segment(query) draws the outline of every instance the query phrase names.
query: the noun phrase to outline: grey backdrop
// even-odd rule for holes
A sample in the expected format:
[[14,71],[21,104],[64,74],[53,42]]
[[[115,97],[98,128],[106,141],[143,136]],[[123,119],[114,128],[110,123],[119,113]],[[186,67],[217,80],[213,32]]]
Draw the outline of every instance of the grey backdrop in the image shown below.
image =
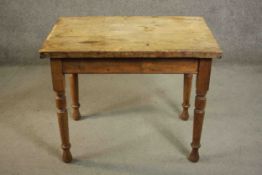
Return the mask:
[[223,62],[238,63],[261,63],[262,49],[262,1],[260,0],[73,0],[0,0],[0,64],[36,64],[47,63],[47,60],[40,60],[37,51],[40,46],[42,41],[47,35],[51,27],[59,16],[75,16],[98,15],[170,15],[203,16],[207,19],[208,24],[214,33],[224,52],[224,57]]

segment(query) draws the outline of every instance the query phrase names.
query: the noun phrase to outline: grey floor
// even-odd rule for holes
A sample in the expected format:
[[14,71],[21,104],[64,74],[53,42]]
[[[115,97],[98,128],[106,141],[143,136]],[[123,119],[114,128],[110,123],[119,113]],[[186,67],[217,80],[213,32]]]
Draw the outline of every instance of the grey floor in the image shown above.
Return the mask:
[[[191,163],[185,158],[189,154],[192,131],[192,118],[193,106],[190,110],[190,120],[185,122],[177,119],[181,108],[182,90],[182,75],[80,75],[81,111],[84,119],[77,121],[69,120],[72,149],[74,160],[71,164],[63,164],[60,159],[60,141],[57,122],[54,95],[51,85],[49,66],[0,66],[0,174],[6,175],[53,174],[90,174],[105,175],[110,174],[114,175],[137,174],[141,175],[190,174],[234,174],[253,175],[262,173],[262,76],[262,65],[225,65],[215,64],[212,73],[211,83],[209,92],[200,153],[201,159],[197,164]],[[70,97],[67,90],[68,108],[70,113]],[[191,103],[193,105],[195,92],[193,88]]]

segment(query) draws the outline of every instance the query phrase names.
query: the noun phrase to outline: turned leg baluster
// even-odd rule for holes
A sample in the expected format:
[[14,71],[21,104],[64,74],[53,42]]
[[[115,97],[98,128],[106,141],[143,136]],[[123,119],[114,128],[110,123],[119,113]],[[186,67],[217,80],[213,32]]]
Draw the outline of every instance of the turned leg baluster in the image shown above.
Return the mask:
[[71,74],[70,77],[70,87],[72,102],[72,118],[75,120],[79,120],[81,118],[79,110],[80,105],[79,102],[79,95],[78,78],[78,74]]
[[179,117],[180,117],[180,119],[184,120],[188,120],[189,116],[188,110],[190,106],[190,96],[191,92],[192,80],[193,75],[191,74],[184,74],[184,80],[183,97],[183,105],[182,103],[183,110]]
[[192,150],[188,158],[189,160],[193,162],[197,162],[199,159],[199,153],[198,151],[200,147],[200,143],[202,128],[204,118],[206,101],[206,96],[209,86],[210,75],[211,69],[211,59],[201,59],[199,62],[199,67],[196,82],[196,89],[195,108],[194,112],[193,129],[193,137],[191,145],[192,149]]
[[68,119],[68,115],[66,107],[66,101],[65,92],[63,91],[56,91],[56,105],[58,110],[57,113],[58,120],[60,132],[62,144],[62,148],[63,152],[62,158],[64,162],[69,162],[72,160],[72,156],[70,152],[70,145],[71,147],[69,140],[69,134]]
[[71,144],[70,146],[69,136],[68,117],[68,115],[66,107],[65,86],[65,77],[62,71],[62,65],[60,60],[58,59],[51,59],[51,68],[52,76],[53,88],[56,93],[56,100],[57,114],[60,132],[61,139],[62,145],[61,145],[63,153],[62,156],[63,161],[67,163],[72,161],[72,156],[70,150]]

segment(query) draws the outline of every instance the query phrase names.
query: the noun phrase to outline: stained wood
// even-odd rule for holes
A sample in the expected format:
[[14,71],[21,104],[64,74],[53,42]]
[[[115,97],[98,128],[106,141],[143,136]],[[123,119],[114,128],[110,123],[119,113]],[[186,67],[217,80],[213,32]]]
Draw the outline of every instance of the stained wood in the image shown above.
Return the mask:
[[180,117],[180,119],[184,120],[188,120],[189,116],[188,110],[190,106],[190,99],[191,91],[192,81],[193,75],[191,74],[184,74],[184,80],[183,97],[183,105],[182,103],[183,110],[179,117]]
[[63,161],[67,163],[71,162],[72,158],[72,156],[70,150],[71,145],[69,139],[69,135],[68,118],[68,114],[66,106],[65,87],[65,77],[62,71],[62,64],[60,59],[54,59],[52,60],[51,61],[51,68],[52,76],[53,88],[56,94],[56,100],[57,114],[59,127],[62,145],[61,146],[63,153],[62,152],[62,157]]
[[192,150],[188,158],[189,160],[193,162],[197,162],[199,159],[199,153],[198,151],[201,145],[200,142],[202,132],[202,128],[204,119],[206,102],[206,95],[209,88],[210,77],[212,60],[210,59],[201,59],[199,62],[199,68],[196,80],[196,88],[195,107],[194,111],[193,132],[193,136],[191,145],[192,149]]
[[65,81],[62,69],[62,63],[61,59],[51,59],[50,62],[51,72],[52,78],[53,90],[56,91],[64,91],[65,87]]
[[163,17],[103,17],[66,17],[60,18],[43,44],[40,53],[42,57],[50,57],[53,86],[56,96],[57,113],[61,137],[64,162],[69,162],[73,159],[70,151],[71,143],[70,145],[68,122],[68,115],[66,107],[65,86],[65,74],[72,74],[70,79],[73,113],[73,119],[80,119],[79,107],[78,74],[97,73],[105,74],[112,73],[120,74],[129,73],[149,74],[178,73],[185,75],[184,82],[184,98],[182,119],[187,119],[192,79],[192,74],[197,74],[196,87],[196,92],[194,116],[192,145],[192,150],[188,158],[193,162],[197,162],[199,158],[200,141],[205,110],[206,96],[209,86],[212,58],[219,58],[221,55],[221,51],[211,32],[202,17],[173,17],[169,16]]
[[221,51],[215,39],[205,21],[202,17],[154,16],[134,16],[130,17],[124,16],[98,16],[94,17],[88,16],[90,17],[61,17],[54,26],[52,30],[43,44],[42,48],[39,50],[41,57],[62,58],[88,58],[92,57],[99,58],[111,57],[124,58],[137,58],[142,57],[153,58],[157,57],[180,58],[185,57],[208,58],[217,58],[221,57]]
[[74,73],[70,75],[70,91],[72,102],[72,118],[75,120],[79,120],[81,118],[79,110],[80,105],[79,102],[79,95],[78,78],[78,74]]
[[63,59],[63,73],[87,73],[92,74],[90,73],[101,74],[126,74],[130,73],[134,74],[138,73],[147,74],[153,74],[160,73],[158,74],[171,73],[197,73],[198,67],[198,59],[169,59],[165,58],[153,59],[124,59],[119,59],[117,58],[113,59],[105,58],[95,59],[89,58],[91,59]]

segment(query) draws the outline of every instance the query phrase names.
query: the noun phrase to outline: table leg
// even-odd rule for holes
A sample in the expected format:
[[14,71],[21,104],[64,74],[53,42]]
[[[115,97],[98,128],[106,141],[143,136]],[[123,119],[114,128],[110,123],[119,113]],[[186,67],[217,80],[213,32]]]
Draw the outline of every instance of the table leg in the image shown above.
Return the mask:
[[69,137],[68,117],[68,115],[66,107],[65,86],[65,77],[62,71],[62,65],[60,60],[51,60],[51,68],[52,76],[53,88],[56,94],[56,100],[57,114],[60,132],[61,139],[62,143],[62,149],[63,151],[62,158],[65,163],[71,162],[72,158],[72,156],[70,150],[71,144],[70,146]]
[[191,74],[184,74],[184,80],[183,97],[183,105],[182,103],[183,110],[180,115],[180,119],[184,120],[188,120],[189,116],[188,110],[190,106],[190,97],[191,91],[192,79],[193,75]]
[[206,99],[206,95],[209,88],[209,84],[211,68],[211,59],[204,59],[199,61],[199,67],[196,82],[196,87],[195,108],[194,112],[193,131],[193,137],[191,145],[192,149],[192,150],[188,158],[189,160],[193,162],[197,162],[199,159],[199,155],[198,151],[200,147],[200,141],[204,116],[205,112]]
[[79,110],[80,105],[79,102],[79,95],[78,78],[78,74],[74,73],[76,74],[71,74],[70,77],[70,86],[72,102],[72,118],[75,120],[79,120],[81,118]]

